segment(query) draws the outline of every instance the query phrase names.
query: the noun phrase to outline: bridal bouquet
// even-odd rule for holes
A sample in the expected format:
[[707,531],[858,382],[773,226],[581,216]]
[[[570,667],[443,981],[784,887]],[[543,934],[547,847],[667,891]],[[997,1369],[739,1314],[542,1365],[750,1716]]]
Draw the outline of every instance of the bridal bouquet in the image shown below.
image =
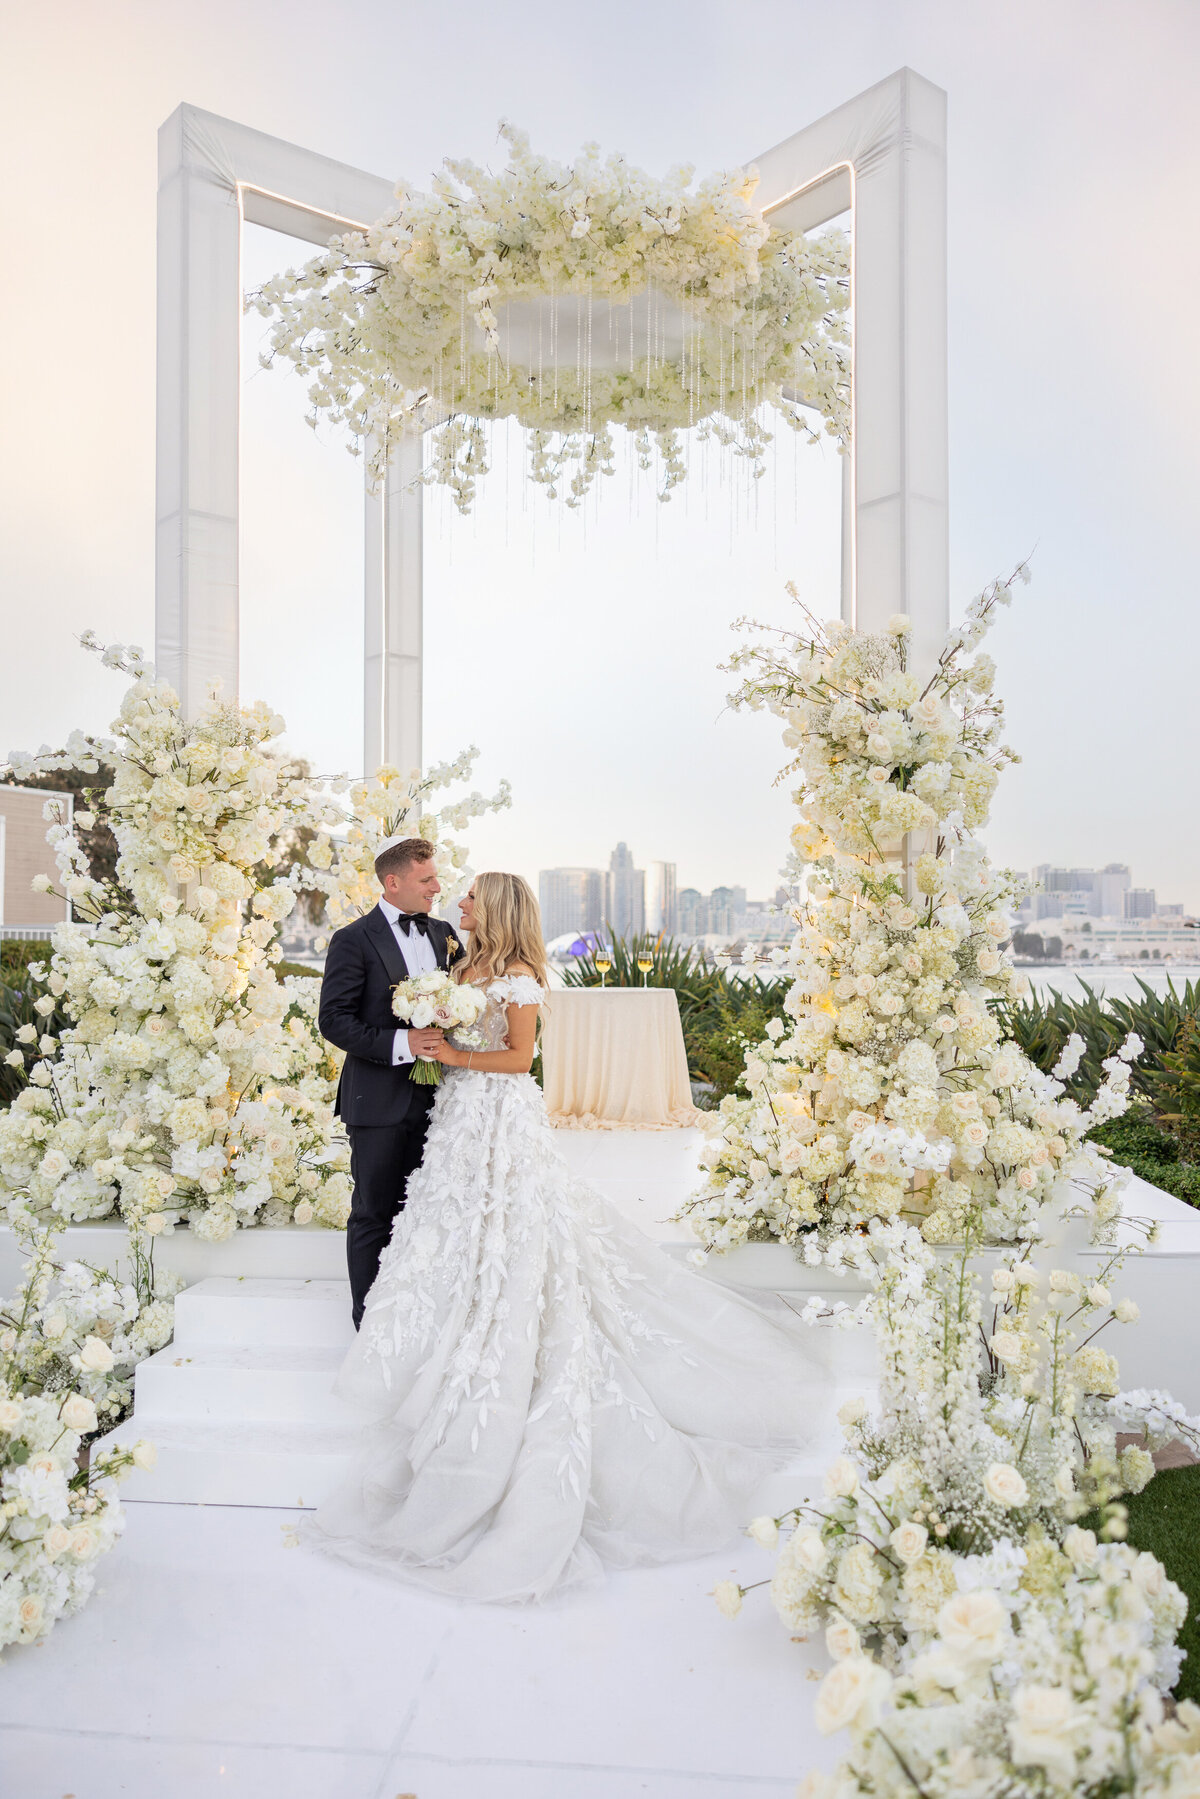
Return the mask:
[[[479,988],[469,983],[458,984],[447,972],[436,971],[400,982],[393,989],[392,1009],[398,1019],[417,1029],[437,1028],[444,1030],[473,1025],[486,1009],[486,996]],[[411,1079],[420,1084],[438,1085],[442,1078],[441,1064],[434,1060],[417,1057]]]

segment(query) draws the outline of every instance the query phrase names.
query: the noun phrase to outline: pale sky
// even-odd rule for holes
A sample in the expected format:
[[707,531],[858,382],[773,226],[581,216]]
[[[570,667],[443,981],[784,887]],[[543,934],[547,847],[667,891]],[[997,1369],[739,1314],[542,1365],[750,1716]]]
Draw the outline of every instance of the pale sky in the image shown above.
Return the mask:
[[[120,687],[73,644],[78,631],[153,644],[155,130],[185,100],[380,174],[423,183],[446,154],[497,161],[496,121],[511,118],[554,156],[594,139],[656,173],[687,159],[702,173],[743,162],[906,63],[949,91],[952,608],[1032,551],[1034,578],[994,637],[1012,742],[1025,759],[1003,782],[988,841],[1004,862],[1131,863],[1136,881],[1200,911],[1195,692],[1200,643],[1190,525],[1200,481],[1200,347],[1197,343],[1200,15],[1192,0],[1011,0],[986,6],[889,0],[659,0],[659,4],[420,6],[364,0],[15,4],[0,5],[6,278],[0,289],[6,371],[0,473],[5,655],[0,660],[0,752],[108,725]],[[662,509],[618,475],[584,519],[562,518],[501,455],[476,518],[464,523],[437,497],[428,510],[426,740],[430,757],[479,743],[481,784],[513,780],[515,810],[475,831],[475,865],[603,864],[618,836],[642,859],[675,860],[682,884],[742,883],[757,897],[773,889],[791,810],[770,781],[780,758],[770,722],[721,712],[730,619],[743,612],[782,617],[785,579],[834,609],[837,459],[786,444],[752,508],[740,486],[714,474]],[[356,469],[337,442],[303,431],[300,399],[280,373],[247,384],[244,434],[243,689],[286,713],[290,740],[324,768],[353,764],[360,742],[360,493]],[[264,272],[283,243],[257,233],[246,257]]]

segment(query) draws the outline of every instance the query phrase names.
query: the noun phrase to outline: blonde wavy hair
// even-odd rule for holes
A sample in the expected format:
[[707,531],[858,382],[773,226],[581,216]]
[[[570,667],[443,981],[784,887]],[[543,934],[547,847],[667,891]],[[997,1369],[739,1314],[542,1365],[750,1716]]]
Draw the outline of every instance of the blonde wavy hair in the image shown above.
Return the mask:
[[497,979],[515,964],[527,966],[541,985],[548,988],[549,981],[539,904],[529,884],[519,875],[493,871],[481,872],[474,880],[474,927],[470,934],[470,947],[459,978],[469,980],[485,974]]

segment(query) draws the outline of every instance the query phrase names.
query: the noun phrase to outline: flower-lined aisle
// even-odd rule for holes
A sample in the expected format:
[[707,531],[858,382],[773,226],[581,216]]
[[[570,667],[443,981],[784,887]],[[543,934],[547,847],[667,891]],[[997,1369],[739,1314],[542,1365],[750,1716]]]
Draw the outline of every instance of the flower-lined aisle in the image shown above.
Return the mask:
[[[846,1450],[826,1471],[823,1501],[752,1521],[750,1535],[778,1553],[770,1597],[789,1632],[821,1631],[833,1665],[817,1692],[814,1719],[822,1733],[849,1731],[849,1750],[834,1775],[809,1775],[804,1799],[968,1795],[973,1799],[1194,1792],[1200,1788],[1200,1708],[1163,1704],[1178,1676],[1186,1599],[1153,1557],[1127,1547],[1124,1495],[1140,1492],[1155,1472],[1151,1452],[1176,1437],[1200,1446],[1200,1427],[1165,1392],[1120,1392],[1118,1363],[1099,1333],[1136,1323],[1139,1308],[1113,1294],[1126,1250],[1116,1248],[1088,1282],[1055,1251],[1066,1218],[1082,1213],[1095,1243],[1114,1242],[1123,1179],[1085,1139],[1091,1128],[1125,1109],[1136,1035],[1103,1063],[1103,1080],[1086,1109],[1064,1095],[1083,1045],[1072,1038],[1052,1076],[1042,1073],[1004,1036],[1002,1005],[1021,990],[1006,949],[1014,878],[992,870],[976,835],[1005,762],[991,660],[975,651],[1011,581],[981,595],[925,680],[908,667],[906,617],[876,635],[816,624],[751,646],[734,659],[746,678],[734,701],[782,716],[801,817],[793,834],[797,933],[786,957],[788,1019],[746,1052],[746,1098],[726,1098],[709,1134],[705,1186],[686,1209],[707,1253],[780,1237],[805,1260],[863,1272],[871,1288],[856,1317],[875,1331],[881,1371],[878,1411],[857,1399],[841,1408]],[[731,1580],[715,1590],[720,1608],[735,1617],[748,1590]],[[1118,1431],[1144,1438],[1118,1452]]]

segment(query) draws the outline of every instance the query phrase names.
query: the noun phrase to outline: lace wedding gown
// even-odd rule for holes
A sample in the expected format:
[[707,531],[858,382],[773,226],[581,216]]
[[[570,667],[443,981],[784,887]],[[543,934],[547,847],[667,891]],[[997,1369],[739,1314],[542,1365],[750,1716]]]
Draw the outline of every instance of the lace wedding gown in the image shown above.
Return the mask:
[[[809,1435],[823,1378],[791,1334],[721,1286],[680,1268],[600,1196],[573,1178],[555,1146],[539,1088],[531,1076],[447,1069],[436,1097],[422,1164],[413,1177],[336,1390],[372,1415],[353,1472],[312,1520],[312,1533],[324,1549],[447,1594],[492,1601],[529,1601],[597,1577],[601,1568],[682,1559],[721,1549],[746,1520],[753,1487]],[[495,980],[470,1048],[504,1047],[508,1005],[538,1004],[545,996],[532,977]]]

